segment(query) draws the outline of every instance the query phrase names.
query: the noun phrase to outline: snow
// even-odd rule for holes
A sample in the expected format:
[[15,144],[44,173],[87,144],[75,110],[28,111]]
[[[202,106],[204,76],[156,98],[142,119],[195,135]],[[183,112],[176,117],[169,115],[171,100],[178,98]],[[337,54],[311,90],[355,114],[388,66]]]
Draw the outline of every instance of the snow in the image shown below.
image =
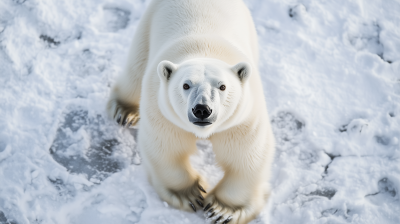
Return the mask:
[[[0,127],[0,223],[61,223],[69,224],[134,223],[205,223],[202,212],[189,213],[174,209],[160,199],[147,181],[140,163],[140,149],[136,148],[136,129],[122,129],[107,118],[104,107],[111,85],[125,63],[128,47],[136,27],[148,1],[72,0],[47,1],[33,0],[5,0],[0,2]],[[277,150],[271,182],[273,187],[271,199],[254,223],[400,223],[400,13],[400,2],[395,0],[375,1],[342,0],[332,1],[288,0],[245,0],[254,18],[259,37],[260,49],[260,67],[266,98],[277,143]],[[211,144],[206,141],[198,141],[199,152],[191,160],[195,168],[215,185],[224,173],[215,164]]]

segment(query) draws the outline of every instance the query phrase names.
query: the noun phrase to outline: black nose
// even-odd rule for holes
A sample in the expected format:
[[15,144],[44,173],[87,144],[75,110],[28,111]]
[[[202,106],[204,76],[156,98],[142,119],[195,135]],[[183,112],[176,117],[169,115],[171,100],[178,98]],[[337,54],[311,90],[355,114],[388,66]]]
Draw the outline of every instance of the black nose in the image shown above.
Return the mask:
[[192,110],[192,111],[195,116],[196,117],[202,119],[208,118],[211,115],[212,111],[209,107],[210,106],[199,104],[197,104]]

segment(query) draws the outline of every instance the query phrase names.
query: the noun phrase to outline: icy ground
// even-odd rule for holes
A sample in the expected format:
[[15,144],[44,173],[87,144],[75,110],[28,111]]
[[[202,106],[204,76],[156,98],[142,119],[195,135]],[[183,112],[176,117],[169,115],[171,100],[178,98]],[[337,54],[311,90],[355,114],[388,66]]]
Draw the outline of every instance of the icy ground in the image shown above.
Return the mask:
[[[148,2],[136,0],[0,0],[0,223],[24,224],[29,223],[91,224],[160,223],[204,223],[203,215],[179,211],[162,202],[147,181],[140,163],[140,154],[135,141],[136,130],[122,129],[107,119],[104,109],[110,86],[124,64],[129,44],[139,20]],[[400,223],[400,2],[393,0],[372,1],[350,0],[320,1],[298,0],[246,0],[252,12],[259,36],[260,48],[260,69],[277,144],[277,150],[272,177],[273,195],[261,215],[251,223],[278,223],[282,224],[337,223]],[[198,154],[192,158],[194,166],[214,184],[223,174],[215,165],[211,147],[208,142],[200,141]]]

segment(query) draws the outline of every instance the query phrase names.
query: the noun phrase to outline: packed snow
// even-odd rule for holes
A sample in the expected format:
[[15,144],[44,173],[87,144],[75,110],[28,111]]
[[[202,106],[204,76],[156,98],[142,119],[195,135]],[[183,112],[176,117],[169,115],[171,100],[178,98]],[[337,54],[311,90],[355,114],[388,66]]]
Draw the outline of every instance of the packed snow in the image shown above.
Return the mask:
[[[189,213],[172,208],[160,199],[148,182],[141,164],[140,151],[136,146],[137,129],[120,128],[105,115],[105,104],[112,84],[125,62],[131,39],[148,1],[130,0],[61,0],[53,1],[31,0],[1,0],[0,5],[0,131],[0,223],[25,224],[29,223],[44,224],[167,223],[171,224],[192,223],[206,223],[202,212]],[[273,193],[265,208],[252,224],[337,223],[400,223],[400,2],[395,0],[375,1],[344,0],[330,1],[292,0],[246,0],[254,19],[259,37],[260,53],[260,71],[277,145],[272,179]],[[223,174],[215,162],[210,142],[202,140],[198,142],[198,153],[191,158],[194,167],[215,185]]]

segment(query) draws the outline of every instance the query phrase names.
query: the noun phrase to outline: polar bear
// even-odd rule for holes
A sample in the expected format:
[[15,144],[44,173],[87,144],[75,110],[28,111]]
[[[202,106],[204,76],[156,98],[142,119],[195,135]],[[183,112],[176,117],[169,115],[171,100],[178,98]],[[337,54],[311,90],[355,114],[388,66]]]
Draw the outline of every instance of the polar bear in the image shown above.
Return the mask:
[[[217,223],[247,223],[257,215],[265,204],[270,192],[268,181],[274,152],[274,138],[272,133],[260,77],[258,71],[258,51],[256,31],[249,11],[241,0],[153,0],[149,5],[139,24],[131,46],[126,68],[114,85],[107,106],[108,114],[123,126],[139,125],[138,144],[149,181],[162,199],[175,207],[189,211],[202,207],[208,220]],[[207,181],[194,170],[189,161],[189,156],[197,151],[195,142],[199,139],[208,139],[212,143],[217,162],[225,171],[224,176],[214,189],[207,193],[208,188]]]

